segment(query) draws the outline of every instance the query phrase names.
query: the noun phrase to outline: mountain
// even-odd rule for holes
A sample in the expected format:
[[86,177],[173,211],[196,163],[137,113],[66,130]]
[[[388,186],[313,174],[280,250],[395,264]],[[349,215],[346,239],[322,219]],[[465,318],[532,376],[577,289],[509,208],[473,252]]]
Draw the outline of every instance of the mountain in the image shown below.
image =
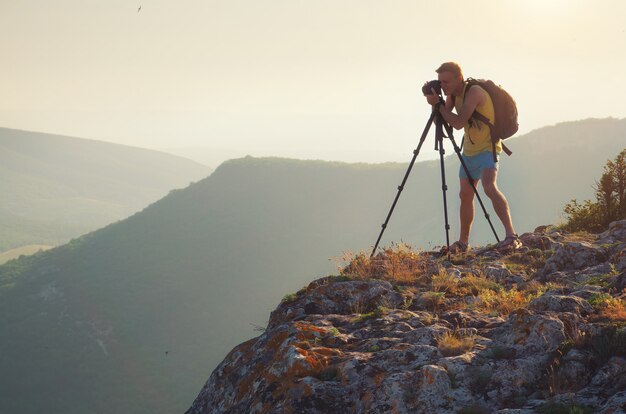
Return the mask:
[[10,260],[16,259],[23,255],[29,255],[52,248],[52,246],[42,245],[28,245],[13,249],[0,253],[0,265],[5,263]]
[[296,293],[285,298],[272,313],[267,329],[261,335],[235,347],[213,373],[186,414],[355,413],[455,414],[460,413],[588,413],[611,414],[626,413],[626,220],[611,223],[607,231],[599,235],[565,234],[547,226],[521,237],[522,247],[514,249],[481,248],[448,258],[428,252],[413,252],[402,246],[371,257],[358,257],[343,270],[341,275],[317,279]]
[[[7,374],[0,377],[0,412],[131,412],[138,413],[181,412],[188,407],[210,372],[233,346],[255,335],[254,325],[265,326],[267,314],[282,297],[321,275],[336,271],[329,258],[341,256],[343,250],[371,249],[407,167],[403,164],[351,164],[250,157],[226,162],[207,178],[181,190],[177,190],[129,218],[79,238],[63,246],[0,266],[0,371]],[[557,220],[564,203],[573,197],[588,198],[605,162],[624,148],[626,120],[586,120],[545,128],[509,141],[514,156],[503,159],[500,185],[512,204],[514,219],[520,233]],[[402,240],[425,248],[444,243],[439,162],[417,162],[382,241]],[[456,229],[456,172],[459,160],[447,159],[451,225]],[[492,242],[493,238],[480,214],[476,215],[473,244]],[[33,400],[32,389],[43,390]]]
[[172,189],[183,187],[210,174],[211,170],[207,167],[186,159],[154,151],[97,141],[70,137],[0,128],[0,192],[4,195],[0,204],[0,252],[31,245],[57,245],[110,223],[125,218],[164,196]]

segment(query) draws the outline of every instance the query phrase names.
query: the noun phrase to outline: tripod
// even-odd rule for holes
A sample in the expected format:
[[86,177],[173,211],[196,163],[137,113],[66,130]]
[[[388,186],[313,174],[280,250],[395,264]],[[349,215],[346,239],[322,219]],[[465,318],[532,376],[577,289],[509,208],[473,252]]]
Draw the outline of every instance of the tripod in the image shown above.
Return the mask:
[[454,140],[452,127],[443,118],[439,111],[439,106],[443,104],[443,100],[440,96],[440,102],[434,107],[421,136],[418,146],[413,152],[413,156],[401,184],[397,187],[398,191],[385,221],[382,225],[382,228],[371,254],[369,258],[373,257],[391,217],[418,155],[432,124],[435,123],[435,150],[439,150],[440,159],[441,175],[445,224],[446,242],[448,259],[450,259],[450,246],[449,233],[450,227],[448,219],[447,206],[447,189],[444,160],[445,151],[443,146],[444,128],[451,142],[465,172],[487,220],[498,243],[500,241],[476,187],[474,180],[461,154],[461,150]]

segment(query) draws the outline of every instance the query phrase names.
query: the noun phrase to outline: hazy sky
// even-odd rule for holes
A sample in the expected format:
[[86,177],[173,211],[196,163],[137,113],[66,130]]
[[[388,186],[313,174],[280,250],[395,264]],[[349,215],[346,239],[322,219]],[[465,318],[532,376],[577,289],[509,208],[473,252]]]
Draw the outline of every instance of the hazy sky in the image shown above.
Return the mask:
[[[4,55],[0,67],[0,126],[77,136],[158,149],[173,149],[213,164],[224,158],[252,154],[354,161],[408,161],[431,110],[419,92],[422,82],[436,77],[434,70],[442,61],[458,60],[467,76],[490,78],[503,85],[516,98],[520,113],[520,134],[553,123],[591,117],[626,117],[626,1],[527,0],[421,1],[385,0],[0,0],[0,49]],[[425,158],[436,156],[430,145],[422,151]]]

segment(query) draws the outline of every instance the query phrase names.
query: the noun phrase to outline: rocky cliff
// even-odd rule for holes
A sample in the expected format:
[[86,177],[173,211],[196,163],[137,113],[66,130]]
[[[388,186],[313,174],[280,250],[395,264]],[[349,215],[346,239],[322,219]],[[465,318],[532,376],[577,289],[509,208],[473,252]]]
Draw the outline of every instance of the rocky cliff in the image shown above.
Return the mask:
[[405,246],[392,246],[371,259],[364,254],[354,255],[339,276],[321,278],[295,294],[287,295],[273,313],[263,334],[234,348],[214,371],[187,413],[562,413],[626,413],[626,221],[616,222],[603,234],[566,234],[546,225],[522,236],[523,248],[505,253],[489,246],[447,259],[430,252],[417,252]]

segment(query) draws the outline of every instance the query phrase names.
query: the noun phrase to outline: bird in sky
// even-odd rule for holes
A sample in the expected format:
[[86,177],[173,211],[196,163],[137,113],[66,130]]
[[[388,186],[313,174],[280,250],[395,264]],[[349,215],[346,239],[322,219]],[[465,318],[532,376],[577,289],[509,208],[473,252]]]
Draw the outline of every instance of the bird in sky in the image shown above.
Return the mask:
[[141,5],[140,5],[137,12],[139,13],[141,11],[142,7]]

